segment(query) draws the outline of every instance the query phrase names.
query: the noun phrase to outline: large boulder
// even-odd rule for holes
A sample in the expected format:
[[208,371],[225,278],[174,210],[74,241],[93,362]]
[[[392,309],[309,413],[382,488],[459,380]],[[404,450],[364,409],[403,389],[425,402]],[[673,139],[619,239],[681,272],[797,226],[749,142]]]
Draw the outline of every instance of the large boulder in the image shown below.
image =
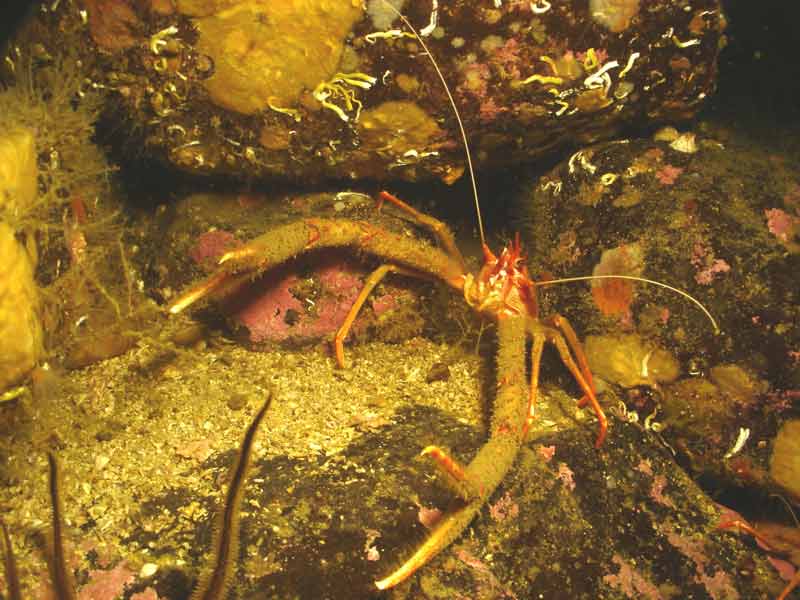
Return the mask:
[[697,133],[662,130],[651,140],[624,140],[585,147],[547,173],[520,198],[521,225],[529,234],[531,268],[542,282],[555,277],[614,274],[644,277],[674,286],[702,302],[718,324],[718,334],[709,317],[687,298],[659,286],[626,280],[604,279],[539,288],[545,312],[556,306],[587,339],[588,360],[608,403],[623,417],[656,428],[694,471],[729,489],[754,486],[764,494],[786,490],[785,470],[779,480],[769,476],[770,443],[784,420],[796,414],[800,371],[799,293],[795,275],[800,265],[800,184],[790,155],[769,154],[752,140],[707,126]]
[[[281,177],[306,181],[327,178],[438,178],[451,182],[462,174],[465,163],[459,131],[448,97],[431,61],[385,0],[290,0],[175,0],[84,0],[86,23],[72,43],[95,66],[92,82],[112,92],[126,152],[151,154],[181,169],[199,174],[224,173],[242,177]],[[528,161],[576,140],[586,143],[615,136],[624,126],[691,117],[714,90],[717,58],[726,25],[719,0],[700,0],[687,9],[668,0],[461,3],[438,7],[427,0],[391,1],[414,23],[439,64],[462,115],[479,164],[499,166]],[[75,31],[78,16],[64,4],[45,19],[60,32]],[[48,48],[51,40],[36,38]]]

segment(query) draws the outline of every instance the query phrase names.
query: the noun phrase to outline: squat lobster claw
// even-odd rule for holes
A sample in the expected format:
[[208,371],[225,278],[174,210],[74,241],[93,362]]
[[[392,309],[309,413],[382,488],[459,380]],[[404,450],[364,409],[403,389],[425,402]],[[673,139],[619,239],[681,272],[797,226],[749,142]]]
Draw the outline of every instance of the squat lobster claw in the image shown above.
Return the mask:
[[[461,534],[509,471],[534,417],[542,352],[547,343],[552,344],[582,390],[583,398],[578,405],[590,404],[600,424],[595,446],[601,447],[607,432],[607,419],[597,400],[586,358],[576,334],[564,317],[556,316],[543,321],[539,319],[535,284],[529,275],[518,237],[497,256],[483,244],[484,265],[476,275],[467,273],[464,260],[447,225],[435,218],[420,212],[387,192],[381,192],[380,201],[394,205],[437,238],[440,247],[381,228],[367,221],[343,219],[310,218],[278,227],[223,256],[216,272],[178,297],[169,307],[170,313],[178,313],[199,300],[211,296],[224,296],[258,274],[310,249],[348,247],[386,262],[370,274],[334,340],[337,362],[344,367],[344,341],[362,305],[374,287],[390,272],[442,281],[462,293],[468,304],[480,314],[496,322],[499,347],[497,359],[498,378],[489,439],[468,465],[463,466],[436,445],[423,450],[458,492],[458,497],[428,538],[412,556],[393,573],[376,583],[378,589],[386,589],[403,581],[445,548]],[[526,381],[526,340],[531,337],[530,380]]]

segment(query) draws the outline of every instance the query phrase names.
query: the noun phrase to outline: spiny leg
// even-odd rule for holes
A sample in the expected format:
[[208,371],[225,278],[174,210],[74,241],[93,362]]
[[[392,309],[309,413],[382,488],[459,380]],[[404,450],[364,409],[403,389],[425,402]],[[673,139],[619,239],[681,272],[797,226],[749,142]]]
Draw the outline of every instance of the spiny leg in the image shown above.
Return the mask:
[[533,341],[531,351],[531,367],[529,391],[529,398],[527,416],[525,426],[525,432],[527,433],[535,417],[535,406],[538,394],[539,381],[539,377],[541,366],[541,359],[545,342],[546,342],[546,336],[537,331],[532,332]]
[[418,274],[415,271],[392,264],[385,264],[374,270],[367,278],[359,294],[350,309],[343,323],[335,335],[334,342],[335,353],[339,367],[345,368],[344,352],[344,348],[343,344],[361,308],[371,292],[382,279],[390,272],[399,273],[405,275],[414,276]]
[[203,298],[216,294],[223,298],[239,288],[237,287],[251,278],[248,274],[234,274],[224,271],[219,271],[194,285],[189,289],[181,294],[168,305],[168,312],[171,314],[178,314],[191,305]]
[[464,284],[464,268],[459,256],[455,257],[440,249],[403,234],[382,229],[366,222],[343,219],[311,218],[279,226],[237,248],[226,253],[219,261],[218,270],[209,277],[174,299],[170,307],[172,314],[180,312],[192,304],[212,294],[222,297],[236,290],[237,286],[258,275],[312,249],[338,248],[349,247],[389,263],[403,265],[416,275],[444,281],[453,288],[462,291]]
[[[595,389],[592,374],[588,364],[588,360],[576,333],[567,318],[559,314],[555,314],[550,317],[550,321],[564,336],[575,357],[583,375],[593,392]],[[583,397],[579,403],[580,408],[588,402],[588,397]]]
[[421,212],[388,192],[384,191],[380,192],[379,208],[382,201],[387,201],[393,204],[408,214],[420,225],[426,228],[433,233],[442,245],[446,253],[457,261],[461,267],[462,271],[466,270],[464,259],[460,251],[456,245],[454,235],[448,226],[444,223],[436,218]]
[[[758,530],[747,522],[741,519],[735,519],[718,524],[717,529],[727,529],[735,527],[740,531],[744,531],[752,535],[764,546],[768,548],[771,546],[768,539],[761,534]],[[800,585],[800,570],[797,570],[791,579],[776,600],[785,600],[792,591]]]
[[450,488],[458,494],[464,501],[468,501],[477,495],[477,491],[470,483],[467,477],[464,465],[440,447],[435,445],[429,445],[422,451],[420,455],[430,457],[439,471],[444,477]]
[[554,345],[558,351],[563,363],[570,371],[591,405],[599,422],[599,433],[594,446],[598,449],[602,444],[605,438],[607,430],[607,419],[601,407],[591,386],[586,379],[570,353],[570,349],[564,336],[558,329],[545,327],[544,330],[548,332],[548,338]]
[[392,587],[405,580],[453,542],[465,529],[498,486],[510,469],[521,446],[524,435],[527,406],[525,367],[525,350],[526,328],[525,320],[517,316],[503,318],[498,321],[498,382],[489,439],[464,469],[463,478],[478,489],[466,504],[460,497],[453,502],[424,543],[396,570],[376,583],[377,588],[382,590]]

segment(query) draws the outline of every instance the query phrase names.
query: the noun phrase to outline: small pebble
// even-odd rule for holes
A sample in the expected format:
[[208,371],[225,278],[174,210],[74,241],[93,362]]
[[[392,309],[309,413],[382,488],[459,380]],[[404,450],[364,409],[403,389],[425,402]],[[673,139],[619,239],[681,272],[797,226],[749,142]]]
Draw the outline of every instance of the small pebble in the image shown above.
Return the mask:
[[432,365],[426,376],[426,382],[431,383],[437,381],[447,381],[450,377],[450,372],[449,367],[446,363],[438,362]]
[[249,399],[248,394],[242,393],[234,393],[228,398],[227,403],[228,408],[234,411],[240,410],[246,407],[248,403]]

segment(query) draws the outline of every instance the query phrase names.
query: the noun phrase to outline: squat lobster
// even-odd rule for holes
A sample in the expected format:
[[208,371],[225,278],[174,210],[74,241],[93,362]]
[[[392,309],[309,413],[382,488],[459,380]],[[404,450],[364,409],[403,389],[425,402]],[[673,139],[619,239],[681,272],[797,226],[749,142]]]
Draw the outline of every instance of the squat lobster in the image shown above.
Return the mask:
[[[457,491],[458,497],[428,538],[412,556],[394,572],[376,583],[379,589],[389,588],[403,581],[445,548],[461,534],[509,471],[533,418],[542,352],[547,341],[553,344],[585,395],[579,405],[590,404],[599,422],[599,432],[594,446],[600,447],[607,433],[607,419],[597,400],[586,358],[575,333],[565,318],[556,315],[543,322],[539,319],[535,282],[530,278],[518,237],[497,256],[483,243],[484,265],[477,275],[467,273],[464,260],[446,224],[415,209],[387,192],[382,192],[379,199],[393,204],[435,235],[441,247],[395,233],[363,220],[310,218],[278,227],[221,257],[217,271],[178,297],[168,308],[171,313],[178,313],[200,299],[213,295],[226,295],[254,276],[312,249],[349,247],[387,262],[370,274],[334,340],[336,357],[340,366],[344,366],[344,341],[361,307],[372,290],[388,272],[440,280],[462,293],[467,303],[481,315],[496,321],[499,347],[497,362],[497,388],[489,439],[468,465],[463,466],[436,445],[425,448],[422,454],[430,457]],[[530,383],[526,383],[526,342],[529,335],[532,339]]]

